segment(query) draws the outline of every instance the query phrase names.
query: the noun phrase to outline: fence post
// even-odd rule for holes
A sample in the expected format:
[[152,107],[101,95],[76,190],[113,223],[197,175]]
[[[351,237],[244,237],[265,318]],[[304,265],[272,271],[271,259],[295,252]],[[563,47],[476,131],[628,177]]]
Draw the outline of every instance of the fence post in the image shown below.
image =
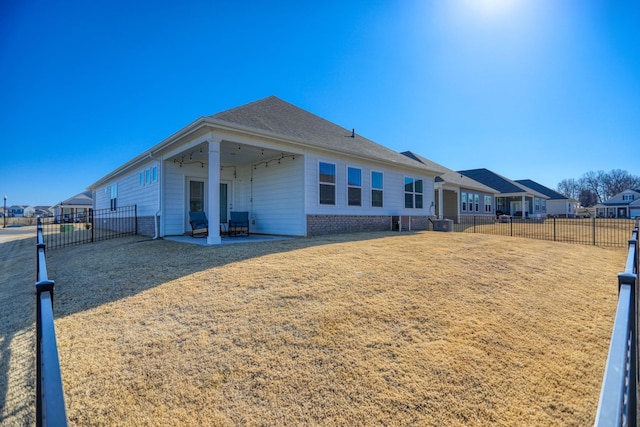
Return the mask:
[[95,231],[94,213],[93,209],[90,209],[89,213],[90,217],[89,219],[91,228],[91,242],[93,243],[95,240],[94,229]]
[[596,243],[596,218],[594,215],[592,223],[592,228],[593,244],[595,247]]
[[508,217],[510,218],[510,236],[513,237],[513,218],[512,216]]
[[554,241],[556,241],[556,218],[554,215],[553,220],[553,227]]
[[134,213],[135,231],[135,235],[139,234],[138,233],[138,229],[137,212],[137,205],[134,205]]
[[474,214],[473,219],[473,228],[475,234],[476,232],[476,217]]

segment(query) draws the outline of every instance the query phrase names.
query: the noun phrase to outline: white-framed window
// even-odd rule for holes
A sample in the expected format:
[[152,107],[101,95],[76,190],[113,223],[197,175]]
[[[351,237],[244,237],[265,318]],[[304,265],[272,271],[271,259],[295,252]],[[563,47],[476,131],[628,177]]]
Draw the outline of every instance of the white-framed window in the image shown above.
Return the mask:
[[142,186],[144,185],[144,172],[140,172],[139,177],[139,185]]
[[461,192],[461,210],[464,212],[468,211],[467,210],[467,193],[465,192]]
[[409,177],[405,177],[404,181],[405,203],[405,208],[423,209],[423,180],[421,179]]
[[110,200],[110,209],[112,210],[116,210],[117,208],[117,184],[113,184],[109,186]]
[[153,166],[151,170],[151,178],[152,182],[156,182],[158,177],[157,176],[157,166]]
[[478,212],[479,212],[479,205],[480,207],[479,199],[480,201],[479,196],[480,198],[479,194],[475,194],[474,197],[475,207],[475,211]]
[[347,186],[348,202],[348,206],[362,206],[362,173],[361,169],[353,167],[347,167]]
[[150,184],[151,182],[151,173],[150,169],[146,169],[145,172],[145,182],[146,184]]
[[372,207],[383,207],[383,173],[381,172],[371,171],[371,203]]
[[624,201],[633,201],[634,199],[634,195],[632,194],[623,194],[622,199]]
[[331,163],[319,162],[319,203],[326,205],[336,205],[336,165]]
[[492,200],[491,196],[484,195],[484,212],[486,212],[490,213],[492,210]]
[[546,204],[547,202],[544,198],[543,200],[542,198],[541,203],[542,212],[546,212]]
[[541,199],[535,198],[535,212],[540,212],[541,208]]

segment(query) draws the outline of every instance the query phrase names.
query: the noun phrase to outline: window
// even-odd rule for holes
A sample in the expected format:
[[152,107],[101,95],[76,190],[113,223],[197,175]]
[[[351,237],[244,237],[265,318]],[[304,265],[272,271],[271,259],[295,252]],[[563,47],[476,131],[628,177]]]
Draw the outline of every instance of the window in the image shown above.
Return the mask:
[[145,180],[146,184],[149,184],[151,181],[150,175],[150,171],[148,168],[145,172],[145,178],[146,176]]
[[117,184],[112,184],[109,189],[110,195],[110,209],[112,210],[116,210],[117,206]]
[[489,213],[492,211],[492,207],[491,196],[486,196],[485,194],[484,199],[484,211]]
[[335,192],[336,172],[336,168],[335,164],[320,162],[319,165],[319,200],[320,204],[335,205]]
[[475,204],[475,211],[478,212],[479,212],[479,194],[475,194],[475,200],[474,198]]
[[634,199],[634,195],[632,194],[623,194],[622,199],[624,201],[633,201]]
[[423,180],[419,179],[415,179],[410,177],[405,177],[404,183],[405,191],[405,208],[410,208],[423,209]]
[[544,199],[543,198],[541,202],[542,204],[542,212],[546,212],[546,200]]
[[462,192],[461,194],[461,198],[462,206],[461,208],[464,213],[467,209],[467,194],[466,192]]
[[151,176],[152,174],[152,182],[156,182],[157,180],[157,166],[154,166],[152,169]]
[[540,212],[541,207],[540,202],[541,200],[537,198],[535,200],[535,210],[536,212]]
[[362,176],[361,169],[349,167],[348,168],[348,206],[361,206],[362,194]]
[[379,172],[371,172],[371,185],[372,189],[371,200],[372,207],[383,207],[383,173]]
[[139,177],[139,185],[142,186],[144,185],[144,172],[140,172]]

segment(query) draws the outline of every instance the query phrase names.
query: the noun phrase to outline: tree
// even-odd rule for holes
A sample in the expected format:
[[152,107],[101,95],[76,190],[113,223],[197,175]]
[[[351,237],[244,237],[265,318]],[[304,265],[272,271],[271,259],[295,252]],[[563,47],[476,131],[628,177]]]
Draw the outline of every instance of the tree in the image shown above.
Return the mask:
[[607,173],[601,170],[596,172],[592,171],[586,172],[577,180],[573,179],[565,179],[560,182],[557,187],[557,191],[569,198],[577,199],[582,206],[589,207],[604,201],[627,189],[640,189],[640,177],[631,175],[626,171],[615,169]]

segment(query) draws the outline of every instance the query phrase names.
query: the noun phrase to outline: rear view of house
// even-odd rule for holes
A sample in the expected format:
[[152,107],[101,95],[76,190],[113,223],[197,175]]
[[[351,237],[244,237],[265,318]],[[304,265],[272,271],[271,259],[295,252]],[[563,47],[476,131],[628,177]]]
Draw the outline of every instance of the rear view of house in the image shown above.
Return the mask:
[[391,229],[393,216],[410,217],[412,229],[426,229],[434,202],[434,177],[442,172],[394,151],[275,97],[270,97],[210,116],[202,117],[91,185],[95,210],[135,204],[138,208],[139,233],[160,236],[190,234],[189,211],[204,211],[209,221],[208,244],[218,244],[231,212],[247,212],[252,233],[306,236],[345,232]]

